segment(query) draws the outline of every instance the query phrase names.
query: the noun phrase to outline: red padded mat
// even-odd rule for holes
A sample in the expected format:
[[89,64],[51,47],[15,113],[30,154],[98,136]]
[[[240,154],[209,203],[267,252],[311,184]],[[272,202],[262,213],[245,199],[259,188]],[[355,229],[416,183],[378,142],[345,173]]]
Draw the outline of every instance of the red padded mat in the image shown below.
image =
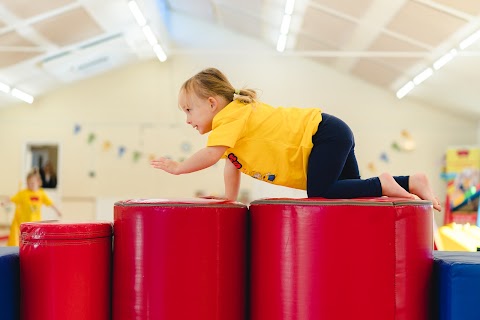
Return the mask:
[[432,205],[427,201],[411,201],[404,199],[377,198],[371,199],[337,200],[307,199],[267,199],[255,201],[250,205],[251,223],[251,265],[250,320],[358,319],[379,320],[391,319],[402,320],[424,320],[429,318],[429,284],[433,262]]
[[247,233],[247,207],[242,204],[217,200],[197,199],[135,199],[116,203],[114,207],[114,231],[113,320],[145,319],[206,320],[244,320],[246,312],[246,255]]
[[20,227],[21,236],[19,253],[20,257],[21,309],[22,320],[79,320],[83,319],[96,320],[109,320],[111,315],[111,270],[112,248],[112,222],[91,222],[71,223],[48,221],[23,223]]

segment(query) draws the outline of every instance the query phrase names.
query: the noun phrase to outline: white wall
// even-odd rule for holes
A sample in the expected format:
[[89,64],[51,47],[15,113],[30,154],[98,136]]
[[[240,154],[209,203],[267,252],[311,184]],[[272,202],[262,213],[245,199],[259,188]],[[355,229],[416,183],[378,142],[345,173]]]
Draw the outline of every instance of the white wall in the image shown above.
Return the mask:
[[[59,205],[67,217],[87,219],[95,218],[96,199],[190,197],[200,188],[211,194],[223,194],[223,164],[191,175],[174,176],[149,168],[148,155],[169,155],[177,159],[187,156],[203,146],[206,138],[185,124],[183,115],[176,103],[178,89],[183,81],[205,67],[215,66],[224,71],[236,87],[246,86],[260,90],[262,100],[273,105],[317,106],[346,120],[356,134],[357,155],[363,176],[368,177],[386,171],[400,175],[422,171],[427,173],[442,200],[445,193],[445,186],[439,177],[444,152],[449,145],[472,144],[477,143],[478,127],[477,121],[445,113],[406,99],[398,101],[392,92],[386,92],[368,84],[305,59],[276,55],[201,54],[189,55],[184,53],[172,57],[163,64],[155,60],[143,62],[65,87],[39,98],[33,105],[20,104],[0,109],[0,195],[11,195],[17,191],[19,181],[23,181],[22,161],[24,142],[34,140],[58,141],[61,145],[61,169],[59,173],[62,201]],[[253,179],[244,176],[241,187],[252,192],[251,197],[275,196],[280,193],[266,184],[253,184]],[[416,151],[399,153],[391,148],[392,142],[399,139],[402,130],[408,130],[415,139]],[[127,149],[126,155],[120,159],[115,148],[123,144]],[[144,156],[137,162],[133,162],[131,152],[138,149]],[[181,146],[185,141],[194,145],[190,152],[182,151]],[[387,164],[378,158],[383,151],[391,158]],[[88,133],[95,133],[96,141],[91,144],[87,143]],[[298,196],[302,193],[281,191],[281,196]],[[368,169],[368,162],[374,162],[379,171],[373,172]],[[103,150],[103,141],[112,142],[112,150]],[[76,123],[83,128],[78,135],[73,132]],[[96,173],[95,177],[88,176],[91,171]]]

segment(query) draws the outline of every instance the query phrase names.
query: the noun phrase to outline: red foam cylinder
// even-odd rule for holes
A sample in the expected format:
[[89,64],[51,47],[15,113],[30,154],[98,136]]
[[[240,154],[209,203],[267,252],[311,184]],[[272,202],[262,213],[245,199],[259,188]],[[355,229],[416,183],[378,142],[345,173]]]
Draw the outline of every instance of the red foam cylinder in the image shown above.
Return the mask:
[[21,316],[23,320],[109,320],[111,315],[111,270],[112,248],[112,223],[108,222],[76,223],[69,223],[49,221],[45,222],[33,222],[21,224],[20,229],[21,235],[19,252],[20,262],[21,308]]
[[251,217],[251,261],[250,320],[360,319],[379,320],[391,319],[402,320],[424,320],[429,318],[429,284],[433,263],[432,205],[427,201],[410,201],[403,199],[378,198],[374,199],[336,200],[308,199],[269,199],[253,201],[250,207]]
[[114,207],[114,231],[113,320],[145,319],[206,320],[244,320],[246,312],[246,260],[247,208],[243,204],[213,200],[199,199],[171,200],[155,199],[151,200],[132,200],[117,202]]

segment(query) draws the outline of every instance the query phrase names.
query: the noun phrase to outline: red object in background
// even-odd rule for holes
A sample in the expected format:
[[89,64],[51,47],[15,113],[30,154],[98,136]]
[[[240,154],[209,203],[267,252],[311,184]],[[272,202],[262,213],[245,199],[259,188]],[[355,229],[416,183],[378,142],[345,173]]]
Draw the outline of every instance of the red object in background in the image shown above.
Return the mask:
[[23,223],[20,227],[21,234],[19,254],[20,258],[21,310],[21,320],[109,320],[111,313],[111,268],[112,246],[112,223],[108,222],[76,223],[68,223],[47,221]]
[[148,319],[199,320],[244,320],[246,312],[246,280],[247,208],[244,204],[208,199],[170,200],[155,199],[151,200],[134,200],[117,202],[114,207],[114,230],[113,320]]
[[448,194],[446,196],[445,206],[444,219],[444,224],[446,225],[450,223],[454,222],[451,210],[450,198]]
[[[449,195],[447,194],[445,203],[444,222],[444,226],[451,223],[462,224],[467,224],[476,225],[477,223],[478,211],[452,211],[452,206]],[[477,186],[477,190],[479,190],[478,188]]]
[[395,319],[400,320],[422,320],[429,319],[430,278],[433,265],[432,248],[433,244],[432,221],[432,207],[430,202],[391,198],[340,200],[312,199],[265,199],[252,202],[250,207],[251,219],[251,262],[250,320],[364,319],[375,320]]

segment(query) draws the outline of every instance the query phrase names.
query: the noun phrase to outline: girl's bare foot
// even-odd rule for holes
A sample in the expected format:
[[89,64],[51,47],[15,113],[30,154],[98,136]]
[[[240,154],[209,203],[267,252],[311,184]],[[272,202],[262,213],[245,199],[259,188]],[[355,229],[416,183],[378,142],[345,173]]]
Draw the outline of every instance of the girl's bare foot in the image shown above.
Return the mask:
[[436,196],[435,196],[427,178],[425,174],[421,173],[416,173],[418,174],[411,175],[409,179],[409,188],[411,193],[417,195],[420,199],[424,200],[428,200],[432,202],[434,210],[441,211],[441,206]]
[[389,173],[382,173],[379,177],[382,189],[382,195],[384,196],[395,197],[400,197],[404,198],[415,199],[414,195],[413,195],[401,187],[394,179]]

